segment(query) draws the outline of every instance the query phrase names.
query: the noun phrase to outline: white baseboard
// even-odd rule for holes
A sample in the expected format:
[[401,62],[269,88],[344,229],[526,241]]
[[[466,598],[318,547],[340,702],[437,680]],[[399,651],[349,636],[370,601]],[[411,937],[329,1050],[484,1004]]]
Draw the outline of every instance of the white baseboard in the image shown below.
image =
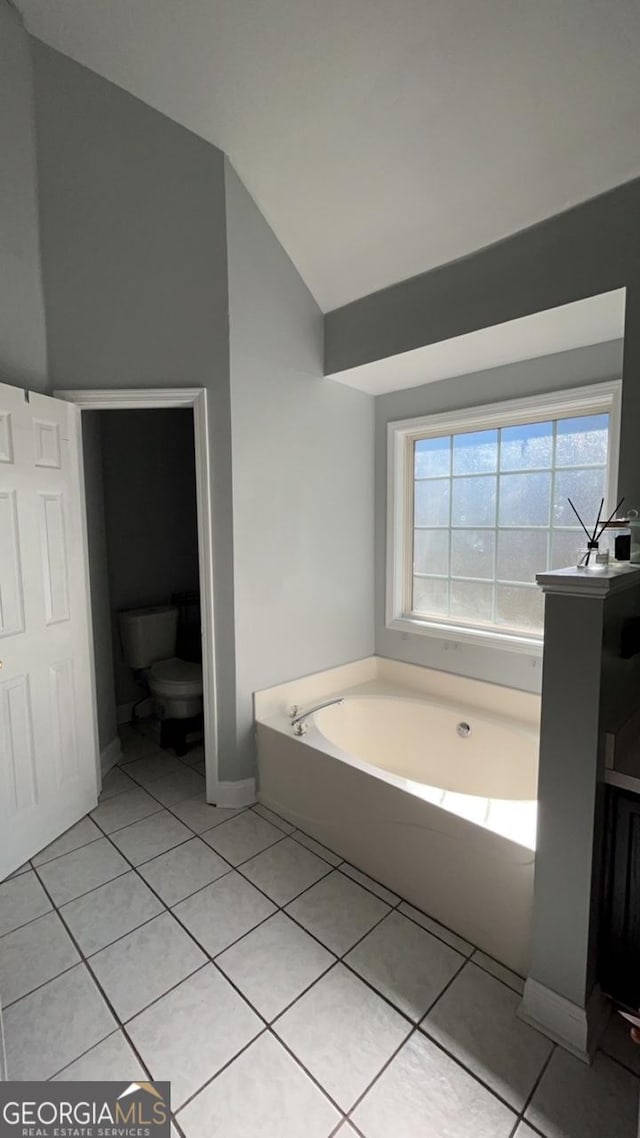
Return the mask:
[[598,988],[594,989],[585,1008],[579,1006],[530,977],[525,984],[523,999],[518,1009],[518,1017],[549,1037],[586,1063],[590,1062],[610,1015],[610,1003]]
[[110,769],[117,763],[120,758],[122,753],[120,740],[117,735],[101,752],[101,772],[103,777],[107,774]]
[[236,808],[250,805],[256,801],[256,782],[255,777],[238,781],[223,781],[218,783],[216,802],[218,806],[229,808]]

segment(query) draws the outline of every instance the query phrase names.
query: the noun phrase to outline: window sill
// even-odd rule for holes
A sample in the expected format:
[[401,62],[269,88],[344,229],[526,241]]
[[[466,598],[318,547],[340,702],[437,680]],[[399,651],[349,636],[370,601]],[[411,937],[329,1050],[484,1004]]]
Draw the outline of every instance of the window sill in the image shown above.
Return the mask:
[[543,637],[539,636],[495,631],[488,629],[471,628],[461,625],[442,623],[434,621],[421,620],[412,616],[396,617],[387,623],[387,629],[405,634],[416,634],[463,644],[471,644],[480,647],[491,647],[505,651],[517,652],[536,657],[541,657],[543,653]]

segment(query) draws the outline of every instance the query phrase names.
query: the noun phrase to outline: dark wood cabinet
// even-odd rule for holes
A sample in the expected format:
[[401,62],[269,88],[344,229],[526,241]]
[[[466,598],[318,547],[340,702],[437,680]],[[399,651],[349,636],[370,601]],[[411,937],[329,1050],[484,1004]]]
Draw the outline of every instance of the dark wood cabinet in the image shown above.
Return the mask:
[[603,903],[601,910],[600,946],[598,973],[601,987],[618,1001],[636,1008],[640,1006],[640,796],[611,786],[607,790],[607,807],[606,854]]

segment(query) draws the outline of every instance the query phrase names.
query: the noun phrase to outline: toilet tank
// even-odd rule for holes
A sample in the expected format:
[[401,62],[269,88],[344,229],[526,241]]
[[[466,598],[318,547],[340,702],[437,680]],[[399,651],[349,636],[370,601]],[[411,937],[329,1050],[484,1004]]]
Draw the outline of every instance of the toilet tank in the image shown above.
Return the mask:
[[124,661],[133,669],[145,668],[157,661],[175,656],[178,610],[175,606],[158,606],[120,612],[118,618]]

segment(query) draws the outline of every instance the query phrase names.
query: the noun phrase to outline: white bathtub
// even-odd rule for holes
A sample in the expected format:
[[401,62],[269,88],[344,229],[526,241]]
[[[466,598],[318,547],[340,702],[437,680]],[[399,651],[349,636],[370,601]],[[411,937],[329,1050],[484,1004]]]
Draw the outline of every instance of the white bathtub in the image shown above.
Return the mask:
[[[379,675],[344,690],[344,702],[314,713],[302,738],[294,736],[284,701],[256,701],[260,800],[408,901],[520,973],[527,973],[535,848],[539,702],[536,697],[450,676],[452,693],[469,697],[464,704],[443,699],[440,672],[429,691],[427,669],[410,669],[421,674],[421,692]],[[304,707],[329,697],[325,689],[316,700],[308,698],[309,680],[305,680]],[[467,738],[457,733],[460,722],[472,728]],[[292,685],[282,689],[288,699]],[[499,714],[502,705],[512,714]]]

